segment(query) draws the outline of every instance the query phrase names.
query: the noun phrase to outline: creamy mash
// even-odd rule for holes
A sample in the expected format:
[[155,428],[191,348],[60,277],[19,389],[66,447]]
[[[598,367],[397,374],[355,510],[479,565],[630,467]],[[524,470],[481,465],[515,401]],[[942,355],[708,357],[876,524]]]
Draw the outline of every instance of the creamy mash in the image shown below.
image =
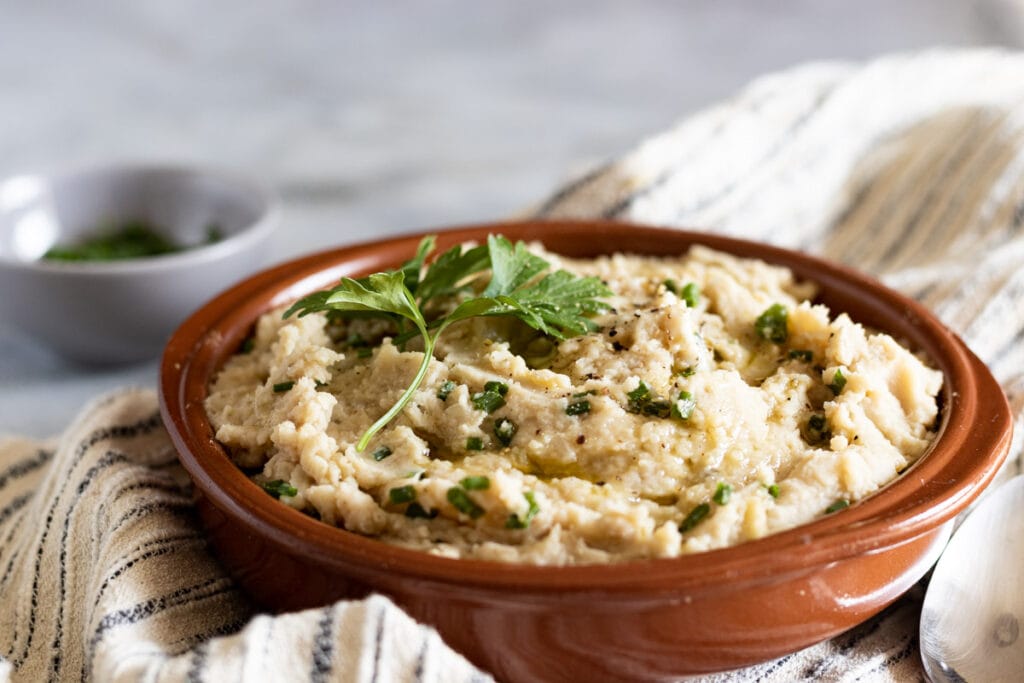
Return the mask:
[[279,309],[259,319],[250,350],[232,358],[213,381],[206,407],[219,439],[242,467],[284,503],[332,524],[391,543],[448,556],[540,564],[574,564],[670,557],[738,544],[811,521],[871,495],[924,453],[932,439],[942,375],[893,340],[811,303],[814,285],[797,282],[787,269],[695,247],[682,258],[657,258],[616,255],[583,262],[538,251],[556,267],[603,279],[614,293],[611,311],[595,316],[601,330],[557,343],[508,318],[477,318],[454,324],[440,339],[425,380],[407,408],[359,453],[354,444],[405,390],[423,357],[413,341],[402,350],[390,340],[394,333],[378,320],[331,321],[322,313],[284,319]]

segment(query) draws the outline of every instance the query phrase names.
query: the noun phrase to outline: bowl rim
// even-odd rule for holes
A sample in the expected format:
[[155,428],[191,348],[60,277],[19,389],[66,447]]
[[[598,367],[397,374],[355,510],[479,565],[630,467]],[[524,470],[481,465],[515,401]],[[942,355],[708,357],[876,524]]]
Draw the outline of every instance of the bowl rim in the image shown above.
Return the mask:
[[[614,221],[528,220],[490,223],[415,232],[312,254],[266,269],[215,297],[181,325],[166,345],[160,368],[160,406],[165,424],[182,463],[202,495],[217,508],[281,550],[357,576],[377,576],[384,570],[392,577],[458,585],[466,590],[526,592],[556,599],[599,591],[608,596],[647,594],[653,599],[665,593],[708,588],[710,575],[753,586],[762,581],[803,572],[856,555],[902,545],[939,528],[974,500],[996,475],[1009,449],[1013,423],[1005,395],[985,365],[946,327],[922,305],[849,268],[802,252],[711,233]],[[540,240],[554,232],[596,242],[594,231],[626,231],[633,242],[657,243],[669,237],[682,251],[690,244],[699,244],[792,267],[795,271],[818,270],[814,278],[823,288],[853,289],[874,299],[874,304],[921,330],[919,339],[944,374],[942,421],[934,442],[914,465],[880,491],[845,510],[763,538],[719,549],[677,557],[567,566],[535,565],[443,557],[394,545],[331,526],[273,500],[237,468],[214,438],[202,404],[211,372],[239,346],[258,315],[347,275],[357,276],[397,264],[397,259],[379,260],[383,251],[409,258],[423,235],[437,234],[439,249],[493,232],[517,239]]]
[[74,167],[51,172],[22,172],[0,178],[0,192],[11,183],[30,181],[48,184],[80,176],[108,176],[113,179],[122,176],[153,174],[168,174],[185,177],[213,178],[240,189],[255,200],[256,218],[238,230],[213,243],[195,245],[172,253],[115,260],[93,261],[63,261],[42,259],[25,260],[0,256],[0,266],[6,269],[71,274],[131,275],[142,271],[169,270],[183,266],[202,265],[248,249],[268,238],[280,217],[281,208],[279,199],[267,183],[227,167],[212,165],[166,162],[134,162],[126,161]]

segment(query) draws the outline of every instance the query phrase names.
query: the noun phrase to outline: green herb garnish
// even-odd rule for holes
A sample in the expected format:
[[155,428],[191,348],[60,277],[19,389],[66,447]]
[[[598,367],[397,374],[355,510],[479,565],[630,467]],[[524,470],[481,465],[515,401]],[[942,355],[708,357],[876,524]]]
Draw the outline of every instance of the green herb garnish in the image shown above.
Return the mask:
[[630,412],[640,412],[642,408],[643,403],[649,400],[650,390],[644,381],[641,380],[636,388],[627,393],[628,405]]
[[696,400],[690,392],[682,390],[677,399],[672,405],[671,412],[672,416],[678,419],[687,420],[691,417],[696,406]]
[[65,246],[56,246],[48,250],[42,258],[49,260],[72,261],[107,261],[158,256],[173,253],[184,249],[169,240],[148,223],[141,221],[132,221],[110,230],[99,232],[77,244]]
[[690,308],[694,308],[698,306],[700,295],[700,289],[696,283],[690,282],[684,286],[680,292],[680,297],[686,304]]
[[381,461],[392,455],[393,452],[391,448],[387,446],[379,446],[372,454],[372,458],[376,461]]
[[842,373],[841,369],[837,368],[834,373],[830,384],[828,385],[834,395],[838,396],[846,385],[847,379]]
[[766,489],[769,495],[773,498],[778,498],[780,491],[779,486],[776,484],[766,485]]
[[486,511],[471,499],[465,489],[457,486],[449,489],[447,493],[447,499],[457,510],[473,519],[481,517]]
[[490,482],[489,477],[482,475],[478,476],[469,476],[464,478],[460,481],[460,485],[467,490],[487,490],[490,486]]
[[206,227],[204,244],[213,244],[222,241],[224,238],[224,233],[220,226],[214,223],[215,224],[210,224]]
[[287,381],[283,382],[274,384],[272,388],[274,393],[283,393],[288,391],[293,388],[295,381]]
[[710,512],[710,505],[706,503],[702,503],[694,508],[687,516],[680,525],[680,532],[685,533],[691,530],[706,517]]
[[805,433],[808,441],[812,443],[826,441],[831,438],[831,434],[827,427],[827,421],[825,415],[820,413],[815,413],[809,417],[806,424]]
[[654,398],[644,403],[641,409],[641,413],[648,416],[663,418],[670,417],[672,409],[672,404],[667,400],[659,398]]
[[415,487],[411,485],[404,485],[404,486],[392,488],[389,491],[389,499],[392,504],[402,504],[411,502],[415,500],[417,495]]
[[825,513],[827,514],[831,514],[847,508],[849,507],[850,503],[847,499],[838,499],[826,508]]
[[578,400],[568,403],[568,404],[565,410],[566,414],[570,416],[577,416],[589,413],[591,410],[590,400]]
[[678,285],[674,280],[670,279],[665,279],[662,283],[666,290],[674,294],[679,295],[679,289]]
[[482,438],[473,436],[474,437],[468,437],[466,441],[466,449],[473,451],[479,451],[484,449],[484,443]]
[[679,369],[675,369],[674,373],[684,378],[692,376],[696,373],[696,367],[691,365]]
[[527,491],[522,493],[528,504],[528,508],[524,516],[520,517],[517,513],[510,514],[506,521],[505,528],[514,529],[524,529],[528,527],[535,516],[539,513],[540,509],[535,499],[533,491]]
[[509,388],[507,384],[499,381],[487,381],[484,386],[484,392],[496,393],[503,397],[507,395]]
[[518,426],[512,421],[506,418],[499,418],[494,422],[493,432],[496,438],[502,445],[506,446],[510,445],[511,441],[518,430]]
[[[596,277],[580,277],[563,270],[552,270],[548,262],[529,251],[523,242],[512,243],[503,236],[490,235],[486,245],[467,249],[460,245],[442,253],[432,265],[425,266],[427,257],[434,249],[435,239],[432,235],[421,241],[415,256],[398,270],[378,273],[359,279],[343,278],[337,287],[305,296],[290,307],[283,316],[324,311],[350,315],[375,316],[390,319],[399,325],[399,339],[423,338],[423,360],[409,386],[392,407],[366,430],[357,445],[357,450],[363,450],[373,435],[398,415],[411,400],[425,377],[438,338],[452,323],[479,316],[506,316],[516,318],[530,327],[556,339],[563,339],[598,330],[598,325],[588,316],[608,310],[608,304],[599,298],[611,295],[611,291]],[[470,284],[479,281],[484,286],[480,294],[464,299],[446,315],[429,315],[442,299],[471,290]]]
[[772,305],[757,318],[754,325],[756,333],[761,338],[780,345],[788,339],[788,329],[787,325],[788,313],[787,309],[781,304],[776,303]]
[[433,519],[438,515],[438,511],[436,509],[432,509],[428,512],[420,503],[413,501],[405,508],[405,516],[409,518],[418,518]]
[[645,382],[640,381],[637,388],[627,393],[627,411],[655,417],[666,418],[672,414],[672,403],[651,393]]
[[811,350],[799,349],[793,349],[788,352],[788,358],[794,360],[799,360],[805,362],[813,362],[813,353]]
[[485,383],[484,390],[473,395],[471,398],[473,404],[476,409],[484,411],[490,414],[504,406],[506,402],[504,397],[508,394],[508,385],[504,383],[496,381],[490,381]]
[[441,384],[437,391],[436,395],[440,400],[445,401],[458,385],[452,380],[447,380]]
[[282,480],[274,480],[272,481],[263,483],[261,486],[268,494],[275,498],[280,498],[281,496],[292,497],[296,496],[298,492],[296,488],[286,481]]
[[713,501],[719,505],[726,505],[729,501],[733,492],[733,488],[730,484],[720,481],[713,496]]
[[367,346],[365,347],[359,347],[357,350],[357,357],[360,359],[364,359],[372,357],[373,353],[373,349]]

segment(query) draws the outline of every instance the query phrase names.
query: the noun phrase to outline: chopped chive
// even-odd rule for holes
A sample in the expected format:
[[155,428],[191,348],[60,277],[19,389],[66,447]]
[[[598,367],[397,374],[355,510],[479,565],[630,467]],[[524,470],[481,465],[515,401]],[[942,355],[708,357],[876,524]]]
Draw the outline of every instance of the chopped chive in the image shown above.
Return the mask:
[[469,476],[464,478],[460,481],[460,485],[467,490],[487,490],[490,486],[490,482],[489,477],[482,475],[478,476]]
[[847,383],[847,379],[842,373],[841,369],[837,368],[833,375],[832,381],[829,385],[829,387],[832,391],[834,395],[839,395]]
[[482,438],[473,436],[475,437],[468,437],[466,441],[466,449],[473,451],[479,451],[484,449],[484,443]]
[[827,420],[824,414],[820,413],[814,413],[808,418],[805,428],[805,437],[811,444],[830,440],[832,435],[827,426]]
[[793,349],[788,352],[788,358],[794,360],[799,360],[805,362],[813,362],[813,353],[811,350],[803,349]]
[[682,390],[677,399],[672,405],[672,416],[678,419],[687,420],[691,417],[696,406],[696,400],[690,392]]
[[261,485],[265,492],[275,498],[280,498],[281,496],[292,497],[297,496],[298,490],[288,482],[283,480],[272,480],[274,481],[266,482]]
[[733,490],[732,486],[730,484],[720,481],[713,496],[713,501],[719,505],[726,505],[731,498]]
[[670,279],[665,279],[662,283],[666,290],[674,294],[679,295],[679,289],[678,285],[674,280]]
[[287,381],[283,382],[274,384],[272,388],[274,393],[281,393],[286,392],[293,388],[295,381]]
[[629,405],[633,412],[639,412],[641,404],[650,395],[650,390],[644,381],[641,380],[635,389],[627,393],[627,397],[629,401]]
[[587,400],[577,400],[568,404],[565,410],[565,413],[570,416],[577,416],[589,413],[591,410],[591,403]]
[[413,501],[405,508],[405,516],[409,518],[417,518],[432,519],[436,517],[438,513],[437,509],[432,509],[428,512],[420,503]]
[[696,283],[690,282],[683,287],[680,293],[680,297],[686,304],[690,308],[694,308],[698,305],[700,296],[700,289]]
[[502,417],[497,419],[494,424],[493,431],[495,437],[502,445],[506,446],[510,445],[511,441],[518,430],[518,426],[511,420]]
[[675,374],[679,375],[683,377],[690,377],[696,373],[696,366],[689,365],[679,369],[674,370]]
[[831,514],[847,508],[851,505],[847,499],[838,499],[826,508],[825,513],[827,514]]
[[416,499],[417,493],[415,487],[411,485],[404,485],[404,486],[392,488],[389,492],[389,499],[392,504],[400,504],[412,502]]
[[484,391],[497,393],[502,396],[507,395],[509,387],[505,383],[498,381],[487,381],[484,386]]
[[387,446],[381,446],[372,453],[373,459],[379,462],[390,456],[393,452],[391,448]]
[[528,508],[526,513],[522,518],[516,513],[511,513],[505,523],[506,528],[513,529],[524,529],[528,527],[533,519],[538,513],[540,509],[535,499],[533,491],[528,491],[523,494],[528,503]]
[[486,511],[470,498],[465,489],[457,486],[449,489],[447,493],[447,499],[457,510],[473,519],[481,517]]
[[641,413],[645,415],[663,418],[671,416],[672,405],[668,400],[657,398],[645,402],[641,408]]
[[782,304],[775,303],[763,312],[756,320],[754,325],[756,333],[761,338],[779,344],[784,343],[788,337],[788,329],[787,325],[788,311]]
[[776,484],[766,485],[766,489],[769,495],[773,498],[778,498],[780,491],[779,486]]
[[[481,410],[489,414],[499,409],[505,405],[504,394],[507,393],[507,386],[497,382],[488,382],[485,386],[484,391],[473,394],[471,399],[474,406],[477,410]],[[504,387],[504,393],[498,389],[492,387],[491,385],[498,385]]]
[[710,513],[710,505],[706,503],[702,503],[694,508],[687,516],[680,525],[679,530],[684,533],[690,531]]
[[447,380],[441,384],[435,396],[444,402],[457,386],[455,382],[451,380]]
[[663,399],[651,393],[650,389],[645,382],[640,381],[639,385],[633,390],[627,393],[628,403],[626,408],[628,412],[663,418],[669,417],[672,413],[672,404],[669,400]]
[[577,399],[584,398],[588,396],[597,395],[598,391],[593,389],[585,391],[571,394],[571,398]]

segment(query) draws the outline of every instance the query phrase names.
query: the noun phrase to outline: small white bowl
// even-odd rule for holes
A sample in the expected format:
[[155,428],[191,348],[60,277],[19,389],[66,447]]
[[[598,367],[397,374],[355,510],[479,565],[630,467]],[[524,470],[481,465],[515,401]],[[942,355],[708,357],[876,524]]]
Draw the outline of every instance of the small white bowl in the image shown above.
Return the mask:
[[[264,265],[268,243],[278,213],[272,194],[257,183],[228,172],[197,167],[144,165],[116,165],[50,175],[22,175],[0,181],[0,317],[68,359],[95,364],[132,362],[157,357],[171,333],[193,310],[223,289]],[[176,244],[188,248],[166,255],[111,261],[57,261],[42,258],[50,248],[75,242],[90,234],[133,221],[144,222]],[[222,238],[205,244],[210,226],[215,226]]]

